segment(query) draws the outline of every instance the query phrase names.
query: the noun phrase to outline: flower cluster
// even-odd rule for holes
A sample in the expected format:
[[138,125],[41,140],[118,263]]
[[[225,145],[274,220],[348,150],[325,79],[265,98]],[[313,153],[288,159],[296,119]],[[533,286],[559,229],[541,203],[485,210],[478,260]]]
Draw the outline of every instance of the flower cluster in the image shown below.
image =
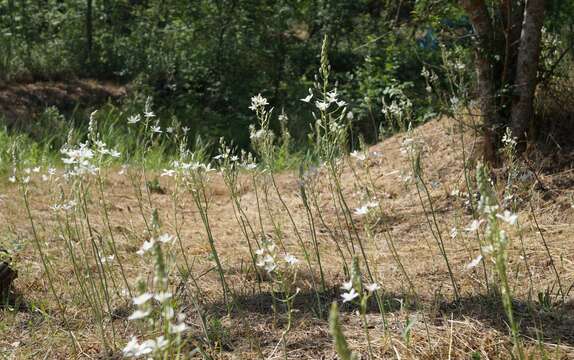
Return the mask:
[[256,265],[264,270],[269,274],[274,273],[278,268],[280,263],[282,262],[288,267],[293,267],[297,265],[300,261],[294,255],[287,253],[281,258],[277,253],[277,247],[273,241],[269,239],[264,239],[262,243],[262,247],[255,251],[256,257]]
[[99,170],[99,168],[93,161],[95,154],[93,150],[90,147],[88,142],[79,144],[77,147],[65,146],[60,150],[63,155],[62,161],[70,167],[67,174],[69,176],[96,175]]
[[[153,339],[146,340],[140,343],[134,336],[123,349],[123,353],[125,357],[138,357],[153,354],[161,354],[173,344],[179,346],[182,332],[186,331],[188,327],[185,323],[185,314],[181,313],[176,316],[175,305],[173,301],[173,293],[167,290],[168,280],[168,274],[164,257],[161,246],[170,243],[175,239],[172,235],[165,233],[149,240],[145,241],[138,253],[142,256],[150,252],[154,253],[155,268],[154,285],[155,291],[146,291],[144,282],[140,283],[140,294],[132,298],[132,302],[135,307],[134,311],[128,318],[128,320],[135,321],[146,321],[153,325],[157,324],[161,324],[164,330],[163,334]],[[159,314],[158,319],[154,314]]]
[[477,180],[479,187],[481,197],[478,206],[482,218],[473,220],[465,230],[471,232],[475,232],[480,230],[483,224],[486,224],[484,236],[488,243],[481,248],[481,254],[467,265],[467,268],[472,268],[478,265],[484,256],[492,253],[496,260],[497,266],[503,266],[500,264],[506,261],[506,249],[508,241],[508,237],[505,231],[501,227],[501,222],[513,226],[517,225],[518,219],[518,215],[508,210],[500,211],[500,207],[498,201],[494,192],[492,182],[488,176],[484,166],[477,167]]
[[379,290],[380,288],[379,284],[375,282],[364,285],[362,282],[360,269],[359,268],[358,259],[354,256],[351,271],[351,278],[346,282],[342,284],[341,289],[345,291],[341,296],[344,303],[352,301],[357,298],[361,296],[361,298],[369,296]]
[[143,245],[141,247],[137,252],[138,255],[142,256],[153,249],[156,244],[167,244],[173,242],[174,238],[174,236],[166,233],[166,234],[161,235],[156,238],[153,238],[149,240],[144,241]]

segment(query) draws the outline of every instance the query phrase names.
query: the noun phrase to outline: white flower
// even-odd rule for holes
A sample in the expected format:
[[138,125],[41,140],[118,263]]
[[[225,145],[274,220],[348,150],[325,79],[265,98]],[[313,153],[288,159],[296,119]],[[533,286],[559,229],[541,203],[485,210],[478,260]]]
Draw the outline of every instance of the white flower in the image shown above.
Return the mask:
[[304,98],[302,98],[299,100],[307,103],[309,103],[310,102],[313,96],[313,94],[310,94]]
[[154,126],[152,126],[151,129],[152,132],[157,133],[162,133],[161,127],[158,125]]
[[136,353],[139,353],[140,345],[136,337],[132,336],[131,340],[125,346],[122,351],[123,351],[124,356],[130,357],[137,356]]
[[94,156],[94,152],[88,147],[88,143],[83,143],[76,148],[72,148],[67,146],[61,149],[61,153],[65,156],[61,160],[67,165],[71,165],[71,169],[68,174],[73,176],[75,175],[94,174],[98,171],[98,167],[94,166],[91,162]]
[[428,70],[425,66],[423,66],[421,71],[421,75],[426,78],[429,77],[430,74]]
[[124,164],[123,166],[122,164],[120,171],[119,170],[118,175],[123,175],[125,174],[128,167],[128,165]]
[[355,214],[359,216],[361,216],[367,214],[371,208],[377,207],[379,205],[378,202],[374,201],[371,201],[358,208],[355,209]]
[[169,343],[169,341],[162,336],[159,336],[159,337],[155,339],[155,345],[158,350],[165,348]]
[[155,117],[155,113],[154,115],[153,111],[149,110],[145,110],[144,113],[144,117],[148,118],[152,118]]
[[11,176],[8,178],[9,182],[14,183],[16,182],[16,178],[15,176]]
[[112,253],[112,255],[110,255],[106,257],[101,258],[101,262],[104,263],[109,263],[114,262],[112,261],[116,258],[115,257]]
[[349,154],[350,156],[355,158],[360,161],[364,161],[366,159],[366,155],[362,152],[355,150]]
[[450,234],[451,238],[454,239],[457,237],[458,233],[457,229],[455,228],[457,227],[453,227],[452,229],[451,227]]
[[139,310],[134,311],[134,313],[128,317],[128,320],[137,320],[145,318],[150,315],[151,311],[152,310],[143,310],[137,309]]
[[465,230],[469,232],[474,232],[478,230],[483,222],[485,221],[483,220],[475,220],[477,219],[473,220]]
[[497,211],[498,207],[498,205],[494,205],[488,206],[490,205],[484,205],[483,209],[484,213],[489,214],[490,214]]
[[494,247],[491,245],[487,245],[482,247],[482,250],[484,254],[489,254],[493,252],[494,251]]
[[174,238],[175,237],[169,234],[165,233],[157,238],[158,241],[165,244],[166,243],[172,242],[172,241]]
[[316,101],[315,104],[317,108],[321,111],[326,111],[328,108],[330,104],[329,102],[320,101]]
[[517,215],[513,213],[508,210],[506,210],[502,213],[504,214],[496,214],[496,217],[507,223],[511,225],[515,225],[517,223],[518,215]]
[[302,101],[308,103],[310,102],[313,96],[312,90],[313,89],[309,88],[309,95],[304,98],[300,99]]
[[164,169],[161,175],[162,177],[165,176],[171,177],[175,175],[176,171],[172,169]]
[[161,303],[163,303],[168,300],[172,297],[172,293],[170,292],[160,292],[156,294],[155,293],[154,298]]
[[188,329],[188,326],[184,323],[182,322],[178,324],[169,324],[169,332],[172,334],[178,334],[183,332]]
[[184,321],[186,317],[185,313],[178,313],[177,316],[177,321],[180,322],[184,322]]
[[114,149],[112,150],[110,150],[109,153],[110,156],[116,158],[120,157],[121,153],[118,151]]
[[129,117],[128,118],[127,120],[128,124],[134,124],[138,123],[141,119],[141,117],[138,113],[137,115],[133,115]]
[[250,109],[254,111],[255,111],[259,108],[268,105],[268,103],[267,99],[261,96],[261,94],[256,95],[258,96],[253,96],[251,99],[251,106],[248,108]]
[[174,132],[174,128],[172,127],[167,127],[166,130],[167,133],[172,133]]
[[145,241],[144,242],[142,246],[137,252],[137,254],[142,256],[151,249],[152,249],[155,243],[156,242],[152,239],[153,240]]
[[475,267],[479,264],[483,257],[481,256],[483,255],[479,255],[479,256],[472,260],[466,267],[467,269],[471,269]]
[[371,293],[376,291],[380,289],[380,288],[379,284],[375,283],[373,283],[365,286],[365,289],[369,292]]
[[517,143],[515,138],[512,135],[509,128],[507,128],[507,130],[502,139],[502,143],[508,146],[516,146]]
[[32,172],[37,173],[39,173],[41,168],[39,167],[34,167],[32,170]]
[[337,102],[337,89],[333,89],[335,90],[330,91],[326,94],[327,100],[330,103]]
[[359,295],[355,290],[353,287],[348,293],[344,293],[340,296],[343,298],[343,302],[347,302],[351,301],[359,296]]
[[151,353],[157,350],[161,350],[166,347],[170,342],[162,336],[161,336],[153,340],[147,340],[140,344],[134,336],[123,350],[124,356],[129,357],[140,357]]
[[182,130],[185,135],[190,129],[189,127],[183,127]]
[[369,207],[365,205],[361,207],[355,209],[354,213],[359,216],[366,215],[369,211]]
[[174,311],[172,307],[166,307],[163,311],[162,313],[164,318],[167,319],[172,319],[175,315]]
[[296,265],[299,261],[296,257],[290,254],[288,254],[284,256],[284,260],[291,266],[292,266]]
[[253,170],[257,168],[257,164],[255,163],[247,163],[242,166],[247,170]]
[[150,292],[146,292],[132,299],[134,305],[139,305],[137,306],[144,304],[148,301],[153,297],[153,294],[149,293]]
[[349,282],[344,282],[341,287],[341,289],[348,291],[352,289],[353,287],[353,285],[352,280],[347,281]]

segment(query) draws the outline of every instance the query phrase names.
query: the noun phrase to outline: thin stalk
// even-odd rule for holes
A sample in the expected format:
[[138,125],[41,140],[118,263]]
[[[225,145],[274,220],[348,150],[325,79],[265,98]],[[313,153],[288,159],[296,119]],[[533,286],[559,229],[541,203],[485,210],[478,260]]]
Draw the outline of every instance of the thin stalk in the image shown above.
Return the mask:
[[[291,213],[282,196],[276,183],[275,178],[272,171],[270,173],[270,177],[272,181],[272,184],[279,199],[290,220],[300,245],[304,253],[305,259],[309,268],[310,273],[313,274],[313,271],[309,255],[303,240],[297,226]],[[321,317],[323,313],[323,309],[321,300],[318,292],[316,286],[314,277],[312,277],[313,285],[315,291],[316,297],[318,304],[318,309]]]
[[[433,202],[428,189],[421,175],[417,173],[417,177],[425,192],[428,202],[429,200],[430,211],[432,218],[432,223],[428,216],[428,212],[426,208],[420,191],[419,186],[416,186],[418,196],[424,211],[427,222],[436,241],[442,256],[445,261],[449,275],[453,288],[455,295],[455,299],[459,301],[460,297],[458,290],[458,287],[455,280],[454,275],[449,262],[441,232],[436,217],[435,210],[433,204]],[[436,233],[432,230],[434,225],[436,230]]]
[[115,239],[114,234],[111,227],[111,224],[107,208],[105,201],[105,197],[101,175],[98,173],[98,186],[100,193],[102,203],[102,207],[104,211],[104,221],[107,227],[110,236],[112,247],[113,252],[116,260],[120,268],[120,271],[126,287],[131,299],[132,295],[131,288],[127,279],[123,265],[118,253]]
[[539,233],[547,255],[550,261],[550,263],[553,269],[562,299],[563,303],[565,299],[565,293],[563,290],[560,276],[558,272],[552,256],[545,238],[537,220],[532,203],[529,199],[529,204],[532,216],[536,227],[538,232]]
[[53,279],[47,263],[46,257],[42,249],[40,241],[35,225],[31,211],[29,202],[28,198],[27,189],[24,185],[21,185],[21,192],[23,196],[24,201],[28,217],[31,226],[35,244],[39,253],[44,269],[46,273],[50,289],[59,309],[64,323],[67,331],[71,340],[75,355],[77,355],[78,351],[74,337],[72,332],[67,318],[65,314],[65,310],[55,289]]

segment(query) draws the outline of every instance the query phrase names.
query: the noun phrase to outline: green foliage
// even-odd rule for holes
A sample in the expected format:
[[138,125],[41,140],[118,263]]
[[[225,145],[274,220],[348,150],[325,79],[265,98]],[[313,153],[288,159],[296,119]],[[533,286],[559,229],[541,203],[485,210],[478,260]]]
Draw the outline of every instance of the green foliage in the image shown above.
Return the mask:
[[[414,2],[354,1],[248,1],[234,2],[205,0],[191,3],[182,0],[152,1],[102,1],[93,3],[91,48],[88,48],[86,0],[59,1],[53,0],[29,3],[8,0],[0,3],[0,77],[9,81],[25,78],[48,79],[76,76],[132,82],[133,96],[126,103],[149,96],[154,97],[157,112],[165,119],[175,118],[196,133],[213,140],[222,136],[243,148],[249,147],[248,126],[253,120],[249,111],[249,96],[261,92],[290,116],[289,129],[293,136],[292,146],[302,146],[313,120],[298,99],[305,96],[312,83],[318,64],[317,57],[324,34],[329,35],[332,72],[340,92],[356,111],[353,124],[369,141],[377,140],[375,129],[386,122],[380,107],[380,99],[385,88],[397,81],[413,81],[409,97],[419,99],[421,61],[437,61],[436,50],[421,48],[417,29],[427,25],[413,17]],[[277,133],[281,124],[275,121],[271,126]]]
[[[88,40],[86,0],[28,2],[5,0],[0,2],[0,81],[59,79],[86,77],[130,83],[130,97],[125,100],[126,112],[135,112],[133,106],[149,96],[153,97],[158,115],[165,119],[173,119],[190,129],[190,139],[198,134],[215,143],[221,136],[242,148],[249,148],[248,126],[254,122],[249,110],[249,97],[260,92],[289,116],[288,129],[292,135],[291,148],[302,148],[313,120],[307,108],[299,101],[313,84],[323,37],[328,35],[332,81],[349,106],[352,131],[361,134],[367,142],[378,141],[380,129],[390,134],[397,130],[390,118],[381,112],[386,89],[408,83],[403,89],[412,106],[409,122],[416,124],[427,120],[431,107],[437,106],[437,98],[429,95],[421,72],[423,65],[435,70],[440,80],[437,85],[448,88],[440,69],[441,59],[440,43],[448,43],[447,47],[461,46],[468,55],[472,30],[467,19],[454,0],[446,1],[424,0],[416,1],[354,0],[350,1],[314,0],[245,1],[203,0],[94,1],[91,18],[92,34]],[[570,2],[553,0],[548,5],[548,29],[553,34],[562,34],[572,42],[572,30],[567,25],[573,10]],[[281,125],[275,119],[270,128],[278,134]],[[358,137],[353,137],[351,146],[356,146]]]
[[14,165],[14,156],[19,160],[19,164],[22,168],[35,166],[39,164],[45,164],[50,163],[55,159],[56,155],[48,146],[39,143],[33,140],[27,135],[9,133],[5,128],[0,128],[0,175],[5,175],[9,173]]

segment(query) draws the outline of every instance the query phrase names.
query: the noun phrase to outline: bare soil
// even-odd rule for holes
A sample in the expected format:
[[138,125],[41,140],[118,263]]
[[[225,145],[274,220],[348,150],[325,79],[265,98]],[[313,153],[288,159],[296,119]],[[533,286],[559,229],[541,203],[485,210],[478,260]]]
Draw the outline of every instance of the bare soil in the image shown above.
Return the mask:
[[27,83],[13,83],[0,85],[0,119],[4,119],[9,128],[20,121],[29,121],[33,119],[47,107],[54,106],[63,113],[70,113],[78,107],[97,106],[110,100],[114,101],[126,95],[126,87],[110,82],[104,82],[88,79],[80,79],[73,81],[60,82],[56,81],[42,81]]
[[[431,122],[416,129],[414,137],[424,143],[423,164],[425,180],[429,187],[437,220],[461,295],[460,301],[455,302],[449,277],[415,187],[408,179],[410,167],[400,148],[405,135],[396,135],[370,148],[372,155],[366,164],[368,171],[352,159],[343,174],[344,193],[352,208],[362,205],[369,173],[376,186],[383,213],[370,218],[355,216],[357,227],[366,248],[372,270],[381,285],[386,305],[384,321],[374,306],[367,316],[376,359],[427,359],[509,358],[512,346],[507,322],[498,295],[488,292],[481,265],[471,270],[466,267],[480,252],[476,238],[463,230],[471,221],[471,212],[465,197],[455,194],[467,192],[463,166],[460,128],[453,120],[443,119]],[[514,305],[528,353],[533,358],[541,358],[540,348],[557,359],[574,358],[574,291],[569,291],[574,281],[574,187],[574,170],[565,168],[556,173],[545,173],[534,168],[535,174],[516,186],[516,195],[522,199],[518,209],[520,230],[510,228],[509,271],[515,300]],[[282,346],[278,346],[283,328],[283,318],[273,316],[268,288],[259,293],[250,265],[248,246],[240,231],[227,190],[218,174],[210,180],[211,205],[209,212],[213,233],[229,281],[236,295],[236,308],[228,315],[225,310],[201,219],[189,195],[183,195],[178,210],[186,256],[193,262],[193,271],[203,291],[204,309],[208,317],[220,317],[222,325],[220,351],[211,355],[220,359],[284,358]],[[11,250],[19,274],[14,286],[24,307],[0,310],[0,353],[7,357],[64,359],[71,357],[71,350],[48,286],[42,265],[33,245],[30,224],[16,186],[0,184],[0,244]],[[82,358],[104,358],[96,327],[76,291],[72,267],[65,257],[64,244],[52,231],[53,217],[50,208],[58,192],[34,178],[31,187],[32,211],[59,284],[57,290],[66,306],[75,335],[82,348]],[[144,240],[144,225],[129,177],[118,173],[119,169],[107,169],[106,199],[121,255],[131,282],[154,272],[150,264],[134,253]],[[288,359],[336,359],[327,321],[310,311],[314,298],[310,283],[319,279],[315,260],[313,274],[302,264],[294,325],[287,338]],[[340,296],[340,285],[346,280],[342,270],[342,260],[326,227],[317,223],[317,231],[322,260],[328,286],[322,298],[325,307]],[[277,175],[278,187],[310,249],[311,234],[299,192],[297,173],[287,171]],[[365,335],[355,307],[347,305],[341,307],[344,331],[352,348],[367,358]],[[335,239],[350,246],[345,228],[338,229],[337,212],[332,204],[327,179],[319,168],[320,205],[327,225],[335,231]],[[303,259],[286,212],[272,191],[270,197],[274,222],[282,225],[285,250]],[[158,209],[165,229],[169,232],[174,225],[171,179],[158,177],[167,194],[152,194],[152,206]],[[128,300],[114,304],[120,316],[114,322],[120,348],[137,330],[124,318],[130,313]],[[249,176],[241,176],[241,201],[252,223],[258,227],[256,199]],[[417,294],[411,295],[404,277],[390,251],[385,236],[385,225],[389,228],[400,258]],[[178,292],[183,310],[189,315],[190,336],[199,336],[199,321],[190,304],[187,291]],[[557,283],[552,264],[557,270],[566,296],[564,300],[553,297],[549,306],[541,306],[538,296],[546,291],[556,293]],[[477,159],[477,141],[468,130],[463,134],[467,158]],[[264,216],[263,225],[268,236],[273,237],[271,217]],[[95,216],[93,225],[102,235],[107,232],[100,219]],[[186,288],[174,269],[173,285]],[[370,237],[363,229],[369,223],[373,230]],[[504,173],[497,175],[499,184],[504,184]],[[181,264],[178,247],[172,249]],[[146,205],[144,212],[149,215],[152,208]],[[543,238],[550,252],[548,257]]]

